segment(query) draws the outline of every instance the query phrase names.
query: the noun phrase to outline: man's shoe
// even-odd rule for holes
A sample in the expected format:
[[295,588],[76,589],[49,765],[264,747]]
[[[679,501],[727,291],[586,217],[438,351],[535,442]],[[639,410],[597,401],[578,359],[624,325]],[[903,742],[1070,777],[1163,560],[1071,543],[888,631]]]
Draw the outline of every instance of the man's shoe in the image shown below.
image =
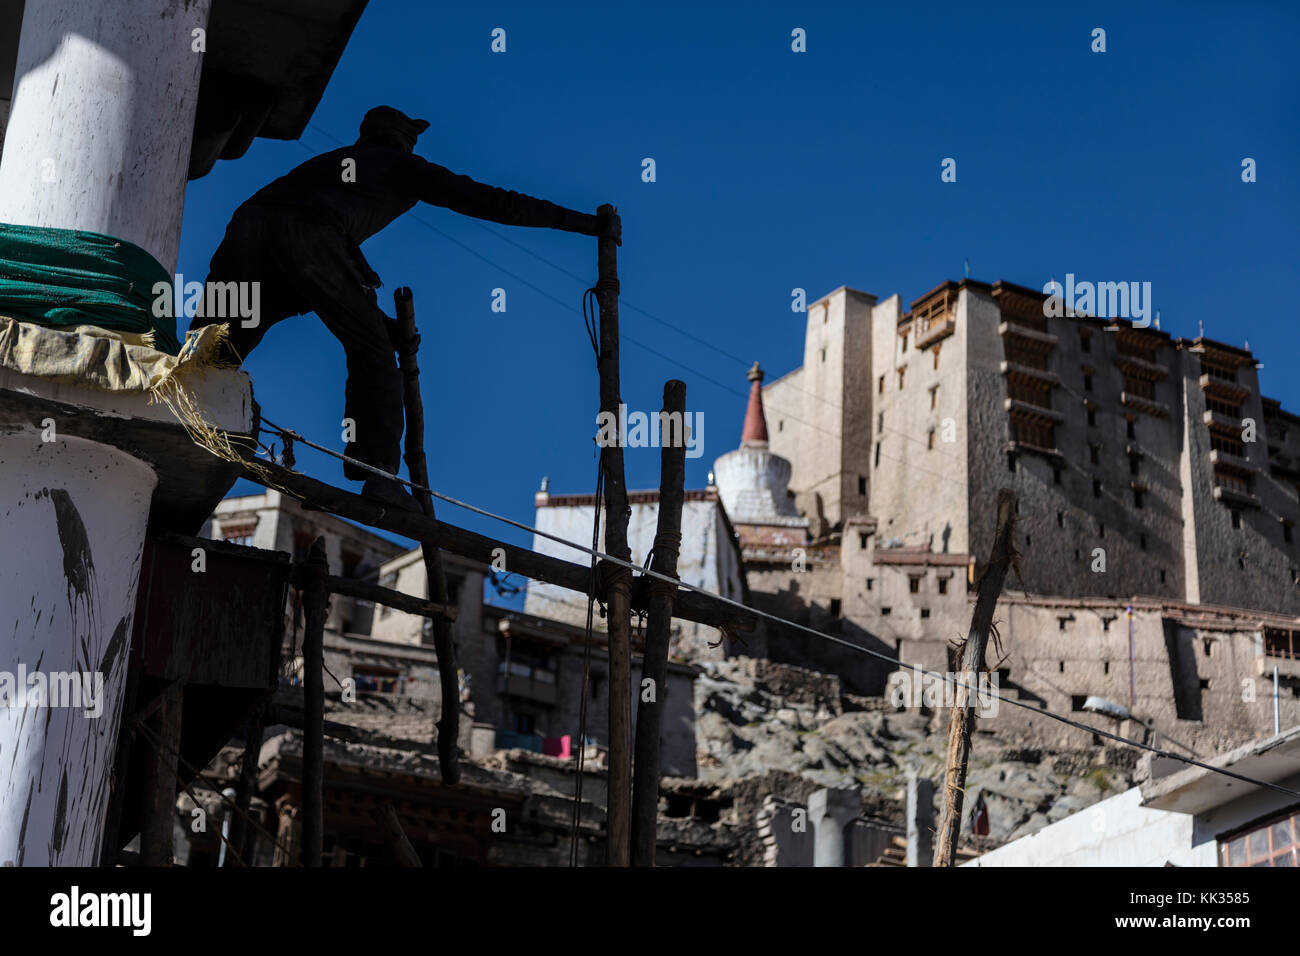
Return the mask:
[[423,512],[419,503],[406,491],[404,486],[396,480],[376,477],[371,477],[365,481],[361,494],[365,498],[385,506],[419,514]]

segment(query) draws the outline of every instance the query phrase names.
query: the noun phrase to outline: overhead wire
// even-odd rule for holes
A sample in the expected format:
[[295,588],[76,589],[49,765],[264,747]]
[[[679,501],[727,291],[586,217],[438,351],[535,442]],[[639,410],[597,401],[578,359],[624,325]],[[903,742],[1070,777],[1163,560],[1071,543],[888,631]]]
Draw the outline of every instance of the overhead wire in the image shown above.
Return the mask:
[[642,568],[633,563],[529,525],[387,473],[310,441],[303,436],[263,418],[263,424],[304,444],[354,465],[395,480],[462,509],[550,540],[587,554],[594,559],[608,562],[702,595],[712,600],[779,625],[797,630],[893,665],[996,699],[1083,731],[1225,776],[1300,798],[1300,792],[1274,783],[1253,778],[1104,730],[1022,701],[997,694],[990,695],[949,675],[939,674],[824,632],[748,605],[681,580],[669,577],[649,568]]

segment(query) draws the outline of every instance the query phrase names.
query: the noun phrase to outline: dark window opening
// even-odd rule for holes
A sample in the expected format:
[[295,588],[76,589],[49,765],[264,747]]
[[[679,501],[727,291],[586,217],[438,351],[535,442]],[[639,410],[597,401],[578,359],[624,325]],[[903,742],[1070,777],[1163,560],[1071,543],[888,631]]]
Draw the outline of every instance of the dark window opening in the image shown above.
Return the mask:
[[1016,457],[1014,452],[1007,452],[1007,457],[1008,471],[1015,474],[1016,468]]
[[940,578],[937,583],[938,585],[938,593],[943,594],[947,594],[948,578]]
[[867,494],[867,480],[865,476],[858,476],[858,494],[864,496]]
[[1233,529],[1239,529],[1241,526],[1241,513],[1236,510],[1231,510],[1231,525]]
[[841,612],[841,599],[830,599],[830,614],[834,617],[839,617]]
[[1053,468],[1053,484],[1060,485],[1062,481],[1062,473],[1060,467],[1055,467],[1057,468]]
[[1057,523],[1059,528],[1064,528],[1064,513],[1058,510],[1057,515]]
[[1096,413],[1095,409],[1089,408],[1087,411],[1087,425],[1091,427],[1096,427]]
[[1126,436],[1131,439],[1136,438],[1135,427],[1135,421],[1131,419],[1126,421]]
[[1102,490],[1101,481],[1097,479],[1093,479],[1092,486],[1093,496],[1099,499],[1102,495]]
[[909,578],[909,592],[914,594],[920,591],[921,578],[913,576]]
[[930,610],[927,608],[921,608],[920,611],[920,618],[925,619],[930,617]]

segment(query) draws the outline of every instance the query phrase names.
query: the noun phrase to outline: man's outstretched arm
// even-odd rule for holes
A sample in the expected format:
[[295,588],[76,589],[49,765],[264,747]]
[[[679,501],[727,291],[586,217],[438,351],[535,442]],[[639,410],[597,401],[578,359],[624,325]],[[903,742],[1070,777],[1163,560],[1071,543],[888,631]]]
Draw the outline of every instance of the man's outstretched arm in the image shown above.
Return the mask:
[[611,235],[621,243],[621,232],[617,215],[606,219],[566,208],[516,192],[482,184],[467,176],[455,174],[445,168],[415,157],[422,165],[418,193],[422,201],[477,218],[509,225],[551,228],[594,236]]

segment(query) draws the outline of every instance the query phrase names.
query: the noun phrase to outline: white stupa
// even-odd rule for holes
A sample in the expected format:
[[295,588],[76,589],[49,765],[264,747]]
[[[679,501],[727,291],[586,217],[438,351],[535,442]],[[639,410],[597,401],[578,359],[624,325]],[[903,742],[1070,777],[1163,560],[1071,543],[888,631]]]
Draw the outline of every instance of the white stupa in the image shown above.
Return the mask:
[[745,544],[789,545],[805,543],[810,522],[800,515],[787,491],[792,469],[790,461],[770,451],[762,394],[763,372],[757,362],[747,374],[751,387],[740,447],[718,458],[714,465],[716,484],[725,509]]

